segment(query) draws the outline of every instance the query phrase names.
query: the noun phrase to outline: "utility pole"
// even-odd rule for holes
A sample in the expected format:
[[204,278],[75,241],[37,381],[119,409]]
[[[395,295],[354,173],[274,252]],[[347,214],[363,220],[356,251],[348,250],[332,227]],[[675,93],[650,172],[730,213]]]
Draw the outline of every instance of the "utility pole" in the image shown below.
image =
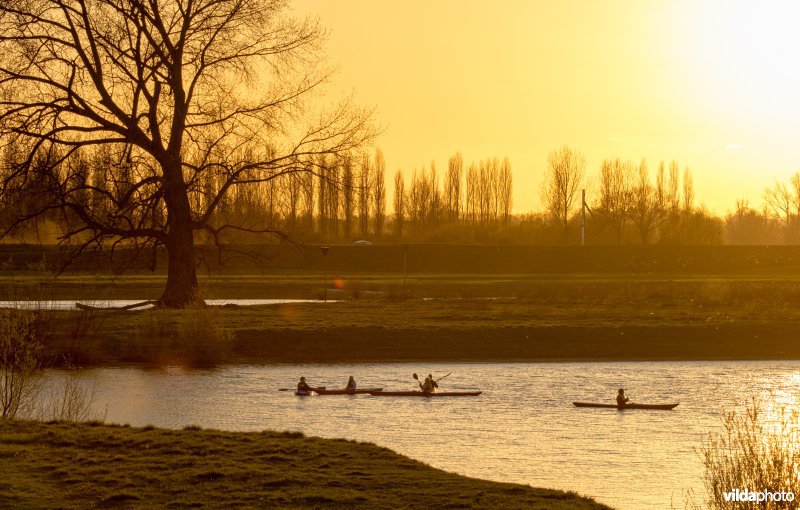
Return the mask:
[[581,224],[581,246],[585,245],[586,216],[586,211],[588,211],[591,216],[594,217],[591,209],[586,202],[585,197],[585,188],[582,191],[582,201]]

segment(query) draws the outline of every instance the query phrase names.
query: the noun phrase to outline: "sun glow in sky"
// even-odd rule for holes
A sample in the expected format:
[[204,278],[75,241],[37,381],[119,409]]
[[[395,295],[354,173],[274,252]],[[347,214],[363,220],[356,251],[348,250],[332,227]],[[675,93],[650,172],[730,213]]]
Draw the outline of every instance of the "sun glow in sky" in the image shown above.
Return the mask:
[[721,215],[733,208],[737,198],[747,198],[758,208],[762,202],[764,189],[800,170],[800,29],[800,4],[792,1],[630,0],[500,0],[496,2],[452,0],[390,2],[370,0],[294,0],[294,15],[316,15],[330,32],[327,48],[330,63],[340,68],[332,87],[355,92],[358,103],[376,107],[376,121],[386,130],[377,143],[384,151],[389,175],[399,168],[409,173],[434,161],[441,174],[453,152],[460,151],[466,161],[508,156],[514,171],[514,211],[538,210],[547,153],[567,143],[585,153],[589,179],[595,178],[603,158],[646,159],[653,174],[661,160],[675,160],[693,170],[696,200]]

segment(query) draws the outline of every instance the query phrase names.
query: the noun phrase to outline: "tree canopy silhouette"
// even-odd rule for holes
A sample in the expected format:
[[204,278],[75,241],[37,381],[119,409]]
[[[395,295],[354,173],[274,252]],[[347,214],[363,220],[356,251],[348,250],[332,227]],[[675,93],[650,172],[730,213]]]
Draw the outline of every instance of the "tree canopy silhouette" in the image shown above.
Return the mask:
[[[20,211],[14,225],[44,214],[63,214],[71,226],[62,237],[78,249],[104,249],[122,242],[144,249],[164,247],[168,254],[167,282],[159,302],[164,306],[183,307],[199,301],[195,260],[195,234],[199,231],[220,245],[226,231],[270,232],[269,225],[221,223],[213,215],[229,192],[238,187],[256,185],[299,172],[315,173],[315,163],[359,147],[373,137],[369,112],[354,107],[349,97],[326,109],[311,107],[322,103],[320,88],[330,76],[321,57],[324,34],[314,19],[294,19],[286,14],[287,2],[279,0],[3,0],[0,4],[0,142],[6,150],[2,190],[5,197],[31,195],[38,191],[45,197]],[[87,153],[100,150],[104,155],[103,179],[88,173]]]

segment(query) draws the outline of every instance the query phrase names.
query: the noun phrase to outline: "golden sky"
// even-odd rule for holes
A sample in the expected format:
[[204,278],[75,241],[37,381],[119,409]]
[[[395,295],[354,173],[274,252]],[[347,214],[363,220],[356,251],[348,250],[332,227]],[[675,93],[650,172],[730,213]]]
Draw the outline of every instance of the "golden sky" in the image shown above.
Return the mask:
[[548,152],[566,143],[585,153],[589,178],[595,178],[603,158],[646,159],[653,174],[660,160],[676,160],[693,171],[697,201],[722,214],[732,209],[737,198],[747,197],[756,208],[762,205],[764,189],[800,170],[800,1],[682,0],[402,0],[294,0],[294,14],[318,16],[330,33],[327,48],[330,63],[339,68],[333,86],[347,92],[354,91],[359,104],[376,107],[376,121],[386,128],[378,143],[385,153],[388,175],[400,168],[409,173],[434,161],[441,174],[453,152],[462,151],[465,161],[508,156],[514,171],[514,208],[517,213],[541,209],[539,192]]

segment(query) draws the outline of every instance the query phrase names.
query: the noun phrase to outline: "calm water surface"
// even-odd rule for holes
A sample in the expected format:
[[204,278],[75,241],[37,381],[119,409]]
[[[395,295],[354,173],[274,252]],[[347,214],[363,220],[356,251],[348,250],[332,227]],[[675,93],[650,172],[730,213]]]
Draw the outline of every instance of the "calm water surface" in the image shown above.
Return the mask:
[[[110,422],[176,428],[192,425],[238,431],[299,430],[307,435],[370,441],[448,471],[481,478],[576,491],[621,509],[646,509],[683,508],[685,490],[692,488],[702,497],[701,463],[695,450],[709,431],[719,428],[721,414],[754,397],[792,407],[800,403],[800,362],[628,362],[624,363],[404,364],[233,366],[204,371],[186,371],[177,367],[152,372],[127,367],[86,370],[82,379],[96,388],[95,406]],[[298,397],[277,389],[294,385],[301,374],[313,385],[342,388],[352,373],[361,387],[382,386],[387,389],[414,389],[411,373],[442,375],[452,371],[452,375],[440,382],[443,390],[482,389],[481,397],[428,399],[357,396]],[[674,411],[627,411],[573,408],[571,401],[612,401],[618,388],[624,386],[634,401],[653,403],[681,402]],[[62,377],[55,370],[47,375],[52,378]]]
[[[43,301],[21,300],[4,301],[0,300],[0,308],[33,309],[64,310],[78,310],[76,303],[97,307],[120,307],[129,306],[146,301],[139,298],[139,300],[47,300]],[[214,306],[234,305],[241,306],[249,306],[294,303],[321,303],[321,300],[301,299],[206,299],[204,303]],[[140,310],[152,308],[152,304],[146,306],[138,307]]]

